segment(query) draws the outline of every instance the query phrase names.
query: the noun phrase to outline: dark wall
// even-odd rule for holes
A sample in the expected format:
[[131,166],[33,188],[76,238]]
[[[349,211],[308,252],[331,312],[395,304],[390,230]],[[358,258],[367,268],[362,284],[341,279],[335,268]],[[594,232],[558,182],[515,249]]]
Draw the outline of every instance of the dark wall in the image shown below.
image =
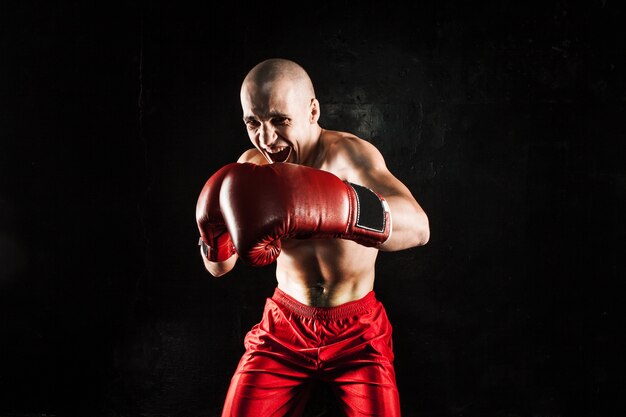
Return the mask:
[[230,275],[214,280],[203,269],[196,245],[195,202],[205,179],[249,147],[237,96],[241,80],[253,65],[268,57],[292,58],[309,70],[321,102],[323,127],[352,131],[378,146],[392,172],[406,183],[430,216],[432,238],[427,246],[378,256],[376,291],[393,321],[398,380],[404,416],[603,416],[624,413],[623,296],[616,286],[624,275],[626,68],[626,43],[617,1],[588,1],[577,4],[566,2],[448,2],[394,6],[389,2],[323,5],[268,4],[189,7],[166,2],[81,4],[77,2],[2,3],[0,14],[0,416],[218,416],[231,374],[242,352],[245,332],[259,320],[264,300],[274,290],[273,266],[261,269],[239,264]]

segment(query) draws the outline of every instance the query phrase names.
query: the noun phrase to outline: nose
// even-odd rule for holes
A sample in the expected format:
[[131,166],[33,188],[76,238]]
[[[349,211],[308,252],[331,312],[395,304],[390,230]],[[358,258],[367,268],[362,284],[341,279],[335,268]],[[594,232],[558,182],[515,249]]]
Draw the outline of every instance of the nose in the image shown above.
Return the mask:
[[263,123],[259,130],[259,141],[262,146],[267,147],[271,147],[274,142],[276,141],[277,137],[276,133],[273,127],[268,123]]

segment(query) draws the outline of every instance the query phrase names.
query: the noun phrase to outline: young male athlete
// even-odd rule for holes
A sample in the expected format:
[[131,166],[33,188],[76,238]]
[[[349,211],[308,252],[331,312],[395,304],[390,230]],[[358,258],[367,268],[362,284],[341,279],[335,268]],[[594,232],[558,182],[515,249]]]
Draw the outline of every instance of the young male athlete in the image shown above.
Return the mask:
[[270,59],[257,64],[245,77],[241,89],[243,119],[254,148],[243,153],[237,162],[227,164],[209,178],[199,196],[196,213],[201,239],[201,253],[206,268],[214,277],[230,272],[239,257],[252,265],[261,266],[276,262],[277,287],[272,297],[267,299],[262,319],[245,337],[245,352],[234,374],[221,416],[296,416],[302,413],[313,384],[319,380],[329,384],[347,416],[400,416],[400,408],[393,364],[392,329],[382,305],[373,292],[377,251],[397,251],[426,244],[429,238],[428,218],[407,187],[390,173],[381,154],[372,144],[349,133],[324,129],[318,124],[320,109],[310,77],[300,65],[286,59]]

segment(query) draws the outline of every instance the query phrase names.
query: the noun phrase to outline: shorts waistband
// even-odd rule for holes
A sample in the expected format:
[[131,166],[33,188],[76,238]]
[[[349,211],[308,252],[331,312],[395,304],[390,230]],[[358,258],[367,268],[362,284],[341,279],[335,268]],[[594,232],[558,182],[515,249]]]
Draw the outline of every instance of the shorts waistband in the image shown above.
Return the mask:
[[273,301],[296,314],[309,318],[338,319],[349,317],[370,310],[378,301],[375,296],[375,292],[371,291],[362,298],[357,300],[352,301],[333,307],[319,307],[309,306],[301,303],[278,288],[276,288],[272,298]]

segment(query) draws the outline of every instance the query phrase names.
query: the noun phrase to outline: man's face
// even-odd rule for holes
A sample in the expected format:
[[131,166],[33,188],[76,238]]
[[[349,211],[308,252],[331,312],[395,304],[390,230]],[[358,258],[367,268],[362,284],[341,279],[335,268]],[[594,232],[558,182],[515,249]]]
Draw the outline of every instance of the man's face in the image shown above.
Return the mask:
[[249,83],[242,88],[241,99],[244,121],[249,136],[252,143],[270,163],[281,162],[301,163],[304,158],[303,152],[306,145],[310,140],[312,119],[311,114],[311,108],[312,98],[307,98],[291,83],[287,81],[275,81],[275,82],[256,85]]

